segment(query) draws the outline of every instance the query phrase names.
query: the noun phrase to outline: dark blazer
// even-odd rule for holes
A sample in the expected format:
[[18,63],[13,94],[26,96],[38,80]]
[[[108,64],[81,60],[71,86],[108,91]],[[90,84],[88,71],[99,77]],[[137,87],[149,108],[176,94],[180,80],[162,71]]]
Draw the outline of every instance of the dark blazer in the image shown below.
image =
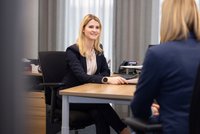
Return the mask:
[[188,134],[188,119],[190,104],[191,97],[195,79],[196,73],[197,68],[200,61],[200,42],[198,42],[192,33],[187,40],[177,41],[173,41],[165,43],[149,48],[144,61],[142,70],[137,87],[134,97],[131,103],[132,112],[134,116],[139,117],[144,119],[148,119],[151,115],[151,105],[155,98],[160,106],[160,120],[163,126],[163,134]]
[[67,63],[65,76],[63,80],[63,81],[66,85],[65,88],[71,87],[79,85],[86,83],[102,83],[102,79],[104,76],[108,76],[110,75],[110,71],[105,57],[103,53],[100,53],[102,54],[96,52],[97,71],[96,72],[94,75],[87,75],[87,71],[86,58],[80,55],[78,47],[76,44],[74,44],[66,49],[66,61]]
[[200,104],[199,106],[200,98],[200,63],[199,65],[198,71],[197,73],[195,82],[194,91],[193,91],[190,111],[189,120],[189,126],[190,134],[200,134],[200,126],[199,128],[200,122]]

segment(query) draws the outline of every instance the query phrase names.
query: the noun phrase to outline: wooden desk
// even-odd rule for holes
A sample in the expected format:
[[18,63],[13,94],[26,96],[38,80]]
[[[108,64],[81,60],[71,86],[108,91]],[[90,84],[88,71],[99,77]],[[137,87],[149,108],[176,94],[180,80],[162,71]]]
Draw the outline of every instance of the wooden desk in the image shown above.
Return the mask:
[[42,77],[42,73],[35,73],[30,71],[26,71],[25,70],[24,75],[29,76],[37,76]]
[[136,85],[119,85],[101,84],[86,84],[71,88],[59,91],[62,96],[62,134],[69,134],[69,103],[104,103],[123,104],[127,104],[129,105],[136,87]]
[[39,87],[38,84],[42,82],[42,74],[40,73],[36,73],[29,71],[28,71],[23,72],[23,73],[27,88],[27,92],[25,100],[26,102],[26,116],[28,120],[27,119],[26,126],[28,131],[27,134],[45,134],[46,132],[46,109],[45,98],[43,88]]

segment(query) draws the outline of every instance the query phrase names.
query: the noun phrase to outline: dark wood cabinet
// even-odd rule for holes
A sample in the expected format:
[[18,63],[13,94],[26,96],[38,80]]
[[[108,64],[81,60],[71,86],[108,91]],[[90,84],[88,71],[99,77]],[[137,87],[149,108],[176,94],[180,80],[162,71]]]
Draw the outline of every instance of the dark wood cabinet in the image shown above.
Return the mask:
[[45,103],[44,92],[40,91],[30,91],[32,92],[28,92],[26,97],[27,107],[26,114],[27,112],[27,118],[26,123],[27,121],[27,126],[28,134],[45,134],[46,132],[46,127],[45,123],[46,119],[46,110]]

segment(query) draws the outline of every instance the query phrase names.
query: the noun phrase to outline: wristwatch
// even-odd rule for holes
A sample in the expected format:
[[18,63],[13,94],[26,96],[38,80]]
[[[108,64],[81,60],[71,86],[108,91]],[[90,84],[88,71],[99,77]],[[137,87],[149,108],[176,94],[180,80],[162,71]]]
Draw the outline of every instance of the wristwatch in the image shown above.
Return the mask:
[[102,81],[103,83],[107,83],[108,82],[108,78],[107,77],[103,77]]

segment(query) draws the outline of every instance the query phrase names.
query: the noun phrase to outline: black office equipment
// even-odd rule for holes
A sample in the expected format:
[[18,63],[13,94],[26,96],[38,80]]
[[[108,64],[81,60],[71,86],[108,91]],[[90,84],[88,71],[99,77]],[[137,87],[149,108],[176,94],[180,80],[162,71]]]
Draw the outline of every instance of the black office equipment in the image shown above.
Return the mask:
[[[137,65],[137,62],[136,61],[128,60],[124,60],[119,66],[118,73],[121,74],[126,74],[126,69],[125,68],[121,68],[121,66],[133,66]],[[135,74],[136,73],[134,69],[132,70],[131,71],[130,69],[129,74]]]
[[[45,93],[46,113],[46,134],[55,134],[61,130],[61,107],[59,107],[57,103],[58,97],[58,92],[60,88],[61,90],[63,85],[64,87],[64,83],[61,83],[62,80],[65,74],[66,61],[65,60],[65,52],[63,51],[48,51],[44,52],[39,52],[39,60],[41,67],[43,78],[43,83],[39,84],[45,87]],[[70,130],[76,130],[90,125],[93,124],[93,121],[89,114],[86,113],[81,111],[74,111],[70,110],[69,115],[69,124]],[[78,133],[78,131],[75,132]]]
[[149,47],[148,48],[155,46],[158,46],[155,44],[151,44],[147,46]]
[[137,65],[137,62],[135,61],[125,60],[119,65],[122,66],[120,65],[127,66],[132,66]]

